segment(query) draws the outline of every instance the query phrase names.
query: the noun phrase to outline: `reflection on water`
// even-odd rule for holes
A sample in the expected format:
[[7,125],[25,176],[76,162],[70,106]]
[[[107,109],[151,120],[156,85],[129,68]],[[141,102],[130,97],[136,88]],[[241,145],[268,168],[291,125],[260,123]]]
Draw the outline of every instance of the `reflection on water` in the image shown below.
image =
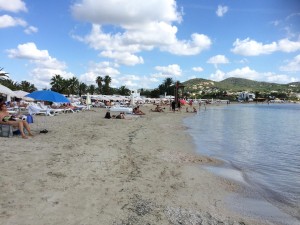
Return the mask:
[[238,105],[220,106],[210,106],[204,112],[203,108],[195,117],[185,119],[186,125],[190,127],[190,131],[194,138],[198,147],[200,153],[215,157],[223,160],[242,173],[245,180],[254,187],[256,187],[265,198],[272,201],[275,204],[286,207],[290,207],[291,211],[299,212],[300,208],[300,133],[300,104],[239,104]]

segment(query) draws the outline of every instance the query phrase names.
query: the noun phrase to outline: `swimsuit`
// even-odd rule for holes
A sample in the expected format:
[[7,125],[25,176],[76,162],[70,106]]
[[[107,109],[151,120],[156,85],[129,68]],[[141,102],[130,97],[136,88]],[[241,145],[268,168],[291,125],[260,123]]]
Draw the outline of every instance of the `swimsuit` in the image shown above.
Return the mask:
[[6,116],[4,117],[3,117],[2,121],[4,122],[13,121],[17,121],[11,116]]

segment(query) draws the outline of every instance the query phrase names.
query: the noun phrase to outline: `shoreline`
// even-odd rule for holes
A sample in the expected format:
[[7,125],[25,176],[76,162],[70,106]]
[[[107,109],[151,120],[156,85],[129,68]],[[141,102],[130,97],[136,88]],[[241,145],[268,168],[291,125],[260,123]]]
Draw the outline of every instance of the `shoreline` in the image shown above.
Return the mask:
[[[235,164],[234,159],[232,162],[219,158],[222,163],[218,165],[207,166],[203,167],[215,175],[223,177],[232,181],[241,186],[241,187],[239,192],[230,194],[230,197],[227,197],[227,202],[230,209],[242,215],[260,220],[265,220],[272,224],[299,224],[299,218],[297,212],[298,208],[296,206],[292,207],[287,201],[283,202],[273,193],[273,200],[271,196],[272,190],[267,191],[260,187],[256,187],[256,184],[247,179],[247,173],[245,173]],[[201,145],[197,143],[197,139],[195,134],[195,130],[192,125],[199,119],[191,120],[188,117],[185,122],[192,132],[191,135],[197,145],[197,153],[205,156],[212,157],[207,150],[201,151],[202,147]],[[213,131],[206,130],[209,135]],[[220,106],[224,108],[228,106]]]
[[[104,119],[105,109],[96,108],[90,111],[71,114],[65,114],[52,117],[34,116],[35,123],[31,125],[35,137],[25,140],[19,137],[7,138],[1,138],[0,165],[1,176],[0,197],[1,202],[0,223],[10,224],[120,224],[196,224],[201,222],[205,224],[217,224],[221,221],[225,224],[264,224],[264,221],[258,221],[251,218],[243,218],[227,209],[225,199],[228,194],[238,192],[241,187],[233,182],[221,177],[216,176],[203,169],[200,165],[217,165],[220,161],[197,154],[194,142],[183,124],[183,118],[192,114],[167,112],[163,113],[149,112],[153,106],[144,106],[140,108],[147,114],[138,118],[133,117],[129,120]],[[48,129],[48,134],[39,134],[39,130]]]

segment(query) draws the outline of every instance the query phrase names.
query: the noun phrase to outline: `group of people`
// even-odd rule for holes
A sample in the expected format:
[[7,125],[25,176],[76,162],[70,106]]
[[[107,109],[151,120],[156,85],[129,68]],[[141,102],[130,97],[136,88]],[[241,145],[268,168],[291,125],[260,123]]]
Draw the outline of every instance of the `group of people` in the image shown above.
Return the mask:
[[151,109],[152,112],[164,112],[163,108],[164,109],[166,109],[161,107],[157,104],[155,109]]
[[[23,119],[21,115],[16,115],[14,116],[9,114],[7,107],[5,103],[0,103],[0,124],[7,125],[11,125],[18,128],[21,134],[22,138],[27,139],[29,135],[30,136],[33,137],[33,135],[31,132],[30,126],[29,125],[27,121]],[[24,129],[28,132],[28,135],[25,134]]]
[[121,112],[117,115],[111,115],[110,112],[106,112],[105,117],[103,118],[108,119],[125,119],[125,113],[123,112]]

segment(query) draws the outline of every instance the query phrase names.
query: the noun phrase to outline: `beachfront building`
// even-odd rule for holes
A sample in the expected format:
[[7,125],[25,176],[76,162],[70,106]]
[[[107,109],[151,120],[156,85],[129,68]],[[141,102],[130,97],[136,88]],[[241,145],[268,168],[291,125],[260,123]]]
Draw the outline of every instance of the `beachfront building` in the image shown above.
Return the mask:
[[255,94],[253,93],[244,92],[240,93],[238,97],[238,101],[253,101],[255,98]]

